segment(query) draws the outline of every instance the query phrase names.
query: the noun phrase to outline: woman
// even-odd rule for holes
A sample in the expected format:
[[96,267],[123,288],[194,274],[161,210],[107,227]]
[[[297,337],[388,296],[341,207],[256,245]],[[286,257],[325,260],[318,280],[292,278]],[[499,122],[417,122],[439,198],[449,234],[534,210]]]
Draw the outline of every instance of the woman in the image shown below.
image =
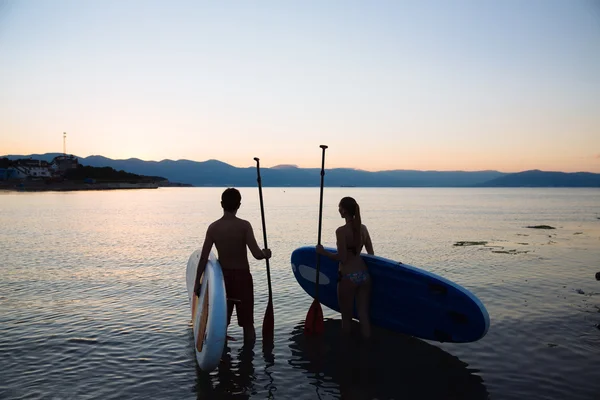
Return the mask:
[[371,284],[371,280],[366,264],[360,256],[363,244],[370,255],[374,254],[371,238],[365,225],[362,226],[359,206],[353,197],[343,197],[339,204],[339,214],[347,222],[336,230],[337,253],[333,253],[324,249],[322,245],[317,245],[316,252],[339,262],[338,279],[338,299],[342,316],[342,333],[349,334],[353,316],[354,301],[356,297],[358,315],[360,322],[362,334],[365,338],[370,338],[369,303]]

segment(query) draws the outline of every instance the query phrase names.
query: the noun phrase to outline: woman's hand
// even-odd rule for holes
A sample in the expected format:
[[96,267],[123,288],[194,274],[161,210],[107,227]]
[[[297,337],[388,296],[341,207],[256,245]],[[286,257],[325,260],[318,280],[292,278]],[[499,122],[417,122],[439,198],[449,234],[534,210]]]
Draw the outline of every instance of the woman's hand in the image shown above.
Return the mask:
[[324,255],[326,255],[326,251],[323,247],[323,246],[319,244],[317,245],[316,246],[316,250],[317,254]]

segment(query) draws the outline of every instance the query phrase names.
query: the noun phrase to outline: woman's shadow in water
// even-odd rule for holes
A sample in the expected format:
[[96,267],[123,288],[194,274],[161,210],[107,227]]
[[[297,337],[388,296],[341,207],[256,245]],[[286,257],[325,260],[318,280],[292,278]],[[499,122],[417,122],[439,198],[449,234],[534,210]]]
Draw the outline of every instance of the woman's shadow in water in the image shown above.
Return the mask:
[[[392,399],[407,398],[430,399],[488,399],[489,395],[480,376],[474,375],[465,362],[435,346],[416,338],[373,327],[371,343],[365,343],[357,336],[359,331],[358,322],[353,321],[352,331],[357,333],[345,340],[341,340],[341,320],[326,319],[324,333],[321,337],[304,336],[302,323],[296,326],[291,335],[289,346],[293,356],[288,362],[292,367],[300,369],[313,378],[311,383],[316,386],[317,394],[337,393],[344,399]],[[331,388],[331,382],[336,383],[339,389]]]

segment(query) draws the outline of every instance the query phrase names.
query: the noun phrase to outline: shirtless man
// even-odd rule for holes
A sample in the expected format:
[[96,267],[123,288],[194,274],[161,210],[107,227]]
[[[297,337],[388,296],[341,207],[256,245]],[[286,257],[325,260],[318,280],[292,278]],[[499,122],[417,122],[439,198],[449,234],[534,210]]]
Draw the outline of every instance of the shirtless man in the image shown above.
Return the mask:
[[208,226],[196,275],[195,292],[199,294],[200,288],[199,281],[206,266],[213,243],[217,248],[219,262],[222,269],[227,296],[228,314],[227,325],[229,326],[234,307],[236,307],[238,325],[244,329],[244,344],[253,344],[255,340],[255,331],[253,321],[253,309],[254,303],[252,274],[250,273],[246,245],[256,260],[271,258],[271,252],[268,248],[261,250],[256,241],[251,224],[247,221],[239,218],[235,215],[241,204],[241,195],[236,188],[228,188],[222,193],[221,203],[224,213],[222,217]]

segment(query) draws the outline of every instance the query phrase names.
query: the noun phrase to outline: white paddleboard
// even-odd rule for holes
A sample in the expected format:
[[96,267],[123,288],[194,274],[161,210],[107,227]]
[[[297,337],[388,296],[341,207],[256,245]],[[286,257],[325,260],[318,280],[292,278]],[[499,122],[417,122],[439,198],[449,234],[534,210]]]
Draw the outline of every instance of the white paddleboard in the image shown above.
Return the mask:
[[192,311],[191,315],[194,337],[194,344],[197,363],[203,371],[209,372],[215,369],[219,364],[225,344],[227,329],[227,310],[226,293],[221,266],[212,251],[201,279],[201,288],[199,297],[193,292],[197,268],[202,250],[197,250],[192,253],[188,261],[186,275],[186,279],[189,303]]

